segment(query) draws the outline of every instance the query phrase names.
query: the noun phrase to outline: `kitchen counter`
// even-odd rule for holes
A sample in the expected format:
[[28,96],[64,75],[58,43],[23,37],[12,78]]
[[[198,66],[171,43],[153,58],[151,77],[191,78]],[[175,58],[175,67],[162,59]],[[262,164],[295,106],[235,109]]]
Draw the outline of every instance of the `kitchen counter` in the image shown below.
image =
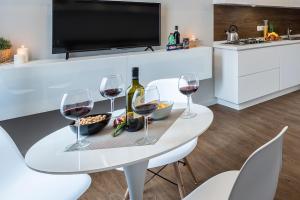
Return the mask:
[[252,44],[244,45],[238,46],[240,45],[225,44],[223,44],[227,42],[225,41],[218,41],[214,42],[213,47],[219,49],[223,49],[239,51],[247,50],[252,49],[262,48],[276,46],[280,46],[296,44],[300,44],[300,40],[282,40],[278,41],[275,41],[263,43],[257,44]]
[[251,44],[239,46],[227,44],[221,44],[226,41],[216,42],[214,44],[214,66],[215,88],[215,95],[219,104],[239,110],[252,106],[288,93],[296,91],[300,89],[300,69],[299,65],[300,61],[299,53],[300,49],[300,40],[280,40],[282,41],[277,41],[258,44]]

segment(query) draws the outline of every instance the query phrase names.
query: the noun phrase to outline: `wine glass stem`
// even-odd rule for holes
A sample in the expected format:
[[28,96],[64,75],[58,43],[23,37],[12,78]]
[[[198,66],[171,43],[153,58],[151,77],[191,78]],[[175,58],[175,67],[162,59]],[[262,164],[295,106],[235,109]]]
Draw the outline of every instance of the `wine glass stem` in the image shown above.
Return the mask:
[[187,110],[189,114],[191,112],[190,107],[190,102],[191,96],[189,94],[187,97]]
[[81,142],[80,131],[80,119],[78,119],[76,120],[77,126],[77,143],[80,143]]
[[114,98],[112,98],[111,101],[111,114],[113,114],[114,110]]
[[145,140],[148,140],[148,117],[146,116],[145,115],[144,120],[145,126],[144,124],[145,128]]

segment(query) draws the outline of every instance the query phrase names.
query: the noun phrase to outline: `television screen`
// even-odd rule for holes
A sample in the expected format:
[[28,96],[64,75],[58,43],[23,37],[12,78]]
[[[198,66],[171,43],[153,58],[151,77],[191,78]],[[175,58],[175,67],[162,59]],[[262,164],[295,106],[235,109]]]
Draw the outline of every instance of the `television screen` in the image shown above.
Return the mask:
[[52,50],[53,54],[60,53],[86,51],[99,50],[115,48],[128,48],[137,47],[160,46],[160,3],[154,3],[127,2],[117,1],[83,0],[53,0],[53,21]]

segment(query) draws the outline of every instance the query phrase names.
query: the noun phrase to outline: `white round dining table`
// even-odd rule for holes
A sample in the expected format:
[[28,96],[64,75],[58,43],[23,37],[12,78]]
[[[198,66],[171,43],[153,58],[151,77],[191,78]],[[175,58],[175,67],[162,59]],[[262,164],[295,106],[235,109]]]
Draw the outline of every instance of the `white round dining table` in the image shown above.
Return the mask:
[[[143,200],[144,183],[149,159],[161,155],[177,148],[200,136],[209,128],[213,120],[213,113],[208,107],[195,104],[192,104],[190,109],[198,115],[196,117],[189,119],[178,118],[167,130],[159,140],[154,145],[124,147],[116,148],[65,152],[66,146],[73,143],[76,135],[72,133],[68,126],[56,131],[40,140],[30,148],[25,157],[26,164],[32,169],[43,173],[54,174],[72,174],[93,173],[110,170],[123,167],[125,174],[131,200]],[[173,109],[182,108],[182,105],[176,104]]]

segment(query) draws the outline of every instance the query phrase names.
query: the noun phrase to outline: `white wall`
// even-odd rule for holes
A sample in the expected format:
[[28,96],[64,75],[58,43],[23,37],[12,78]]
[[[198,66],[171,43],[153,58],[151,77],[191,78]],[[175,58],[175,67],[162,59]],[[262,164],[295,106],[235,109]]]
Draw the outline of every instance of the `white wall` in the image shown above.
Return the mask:
[[[32,59],[45,59],[57,57],[63,57],[63,55],[52,55],[51,52],[51,27],[52,22],[51,15],[52,11],[51,8],[52,0],[0,0],[0,12],[2,17],[0,17],[0,36],[10,39],[15,47],[17,47],[23,44],[29,47]],[[175,24],[179,26],[182,36],[189,36],[194,35],[201,40],[202,45],[212,46],[213,38],[213,9],[212,0],[143,0],[149,2],[162,2],[162,44],[165,45],[170,32],[173,32]],[[202,82],[202,88],[196,98],[196,102],[206,103],[208,101],[210,102],[214,97],[213,80],[209,80]]]
[[[161,36],[166,38],[174,29],[174,25],[178,25],[181,33],[183,36],[187,36],[194,35],[201,40],[201,45],[212,46],[213,40],[213,7],[212,0],[163,0],[163,21],[164,31]],[[209,105],[215,103],[214,90],[214,83],[213,79],[209,79],[201,82],[199,92],[193,97],[194,103],[200,103],[205,105]]]

